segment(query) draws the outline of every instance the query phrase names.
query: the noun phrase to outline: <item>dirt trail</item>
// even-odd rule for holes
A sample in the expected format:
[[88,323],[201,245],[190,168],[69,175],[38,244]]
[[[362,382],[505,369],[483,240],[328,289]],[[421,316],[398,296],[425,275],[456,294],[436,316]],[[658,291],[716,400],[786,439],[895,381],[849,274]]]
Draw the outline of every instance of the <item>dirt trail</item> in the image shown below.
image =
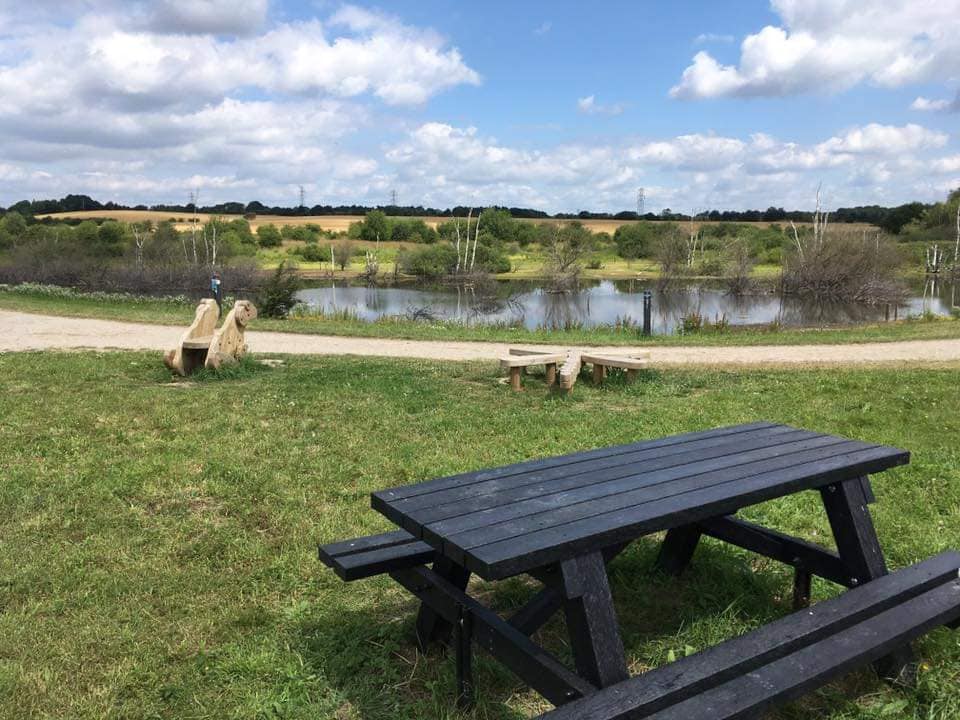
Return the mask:
[[[653,363],[668,365],[697,364],[707,365],[860,364],[876,363],[947,362],[960,360],[960,339],[836,345],[735,346],[719,347],[650,347]],[[0,351],[16,351],[54,349],[93,349],[166,350],[174,345],[182,331],[180,327],[42,315],[0,310]],[[471,360],[492,360],[508,351],[510,344],[482,342],[450,342],[312,335],[254,331],[246,333],[251,352],[266,353],[376,356],[462,361]],[[565,349],[570,346],[542,345],[545,351]],[[600,348],[616,352],[625,348]]]

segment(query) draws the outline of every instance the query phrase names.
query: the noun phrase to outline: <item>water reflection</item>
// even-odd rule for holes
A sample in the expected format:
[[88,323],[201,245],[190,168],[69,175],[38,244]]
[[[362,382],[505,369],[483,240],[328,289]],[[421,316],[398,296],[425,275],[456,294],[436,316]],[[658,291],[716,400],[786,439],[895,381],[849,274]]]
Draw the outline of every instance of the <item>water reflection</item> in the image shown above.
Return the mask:
[[721,286],[705,283],[676,286],[667,291],[658,291],[652,283],[634,280],[600,281],[586,285],[578,292],[561,294],[548,292],[534,282],[493,282],[485,285],[428,287],[409,285],[374,287],[331,284],[302,290],[298,296],[305,304],[328,311],[347,310],[366,320],[393,315],[419,315],[473,322],[519,323],[528,328],[546,327],[553,328],[586,327],[627,321],[639,324],[642,318],[642,292],[653,289],[653,328],[655,333],[674,333],[685,317],[698,315],[706,322],[724,321],[732,325],[759,325],[776,323],[786,326],[819,326],[865,323],[891,318],[928,313],[948,315],[960,296],[954,284],[943,279],[919,280],[903,304],[896,308],[855,303],[815,302],[792,297],[781,297],[773,292],[736,297],[727,294]]

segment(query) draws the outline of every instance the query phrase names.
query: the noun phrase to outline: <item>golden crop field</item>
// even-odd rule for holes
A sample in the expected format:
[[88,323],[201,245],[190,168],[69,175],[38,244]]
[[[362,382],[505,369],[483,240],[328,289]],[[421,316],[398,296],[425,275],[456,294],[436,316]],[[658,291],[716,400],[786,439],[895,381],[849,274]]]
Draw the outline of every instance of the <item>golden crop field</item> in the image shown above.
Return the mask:
[[[148,220],[156,222],[173,220],[178,229],[189,229],[191,214],[159,211],[121,210],[103,211],[84,211],[38,215],[37,218],[68,219],[112,219],[124,222],[142,222]],[[314,224],[325,230],[338,231],[346,231],[351,223],[361,221],[363,216],[335,215],[311,216],[293,216],[259,215],[249,223],[254,231],[261,225],[271,224],[276,226]],[[639,222],[631,220],[593,219],[580,222],[593,232],[606,232],[612,234],[619,226]],[[450,218],[428,216],[420,218],[428,225],[434,227]],[[844,229],[853,230],[871,229],[872,225],[865,223],[852,223],[842,225]],[[564,224],[574,220],[530,219],[523,219],[528,222],[546,222]],[[765,227],[775,224],[789,224],[784,222],[774,223],[761,221],[743,224]],[[210,214],[198,213],[198,217],[201,223],[209,220]],[[698,221],[693,222],[694,228],[705,224],[715,224],[711,221]],[[220,215],[226,220],[242,217],[238,215]],[[683,226],[689,228],[691,223],[684,221]],[[810,223],[797,223],[799,227]]]

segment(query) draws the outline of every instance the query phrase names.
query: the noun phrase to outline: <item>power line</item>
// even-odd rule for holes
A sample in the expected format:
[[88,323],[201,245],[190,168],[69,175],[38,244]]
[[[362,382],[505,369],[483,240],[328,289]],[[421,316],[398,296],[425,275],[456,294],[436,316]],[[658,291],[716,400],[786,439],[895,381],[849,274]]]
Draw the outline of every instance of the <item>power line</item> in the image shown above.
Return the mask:
[[645,189],[642,187],[638,189],[637,194],[636,204],[637,208],[637,213],[638,217],[644,214],[645,198]]
[[397,190],[393,189],[391,192],[390,201],[390,205],[394,207],[398,207],[398,201]]
[[303,185],[299,185],[299,208],[306,208],[305,201],[305,190]]

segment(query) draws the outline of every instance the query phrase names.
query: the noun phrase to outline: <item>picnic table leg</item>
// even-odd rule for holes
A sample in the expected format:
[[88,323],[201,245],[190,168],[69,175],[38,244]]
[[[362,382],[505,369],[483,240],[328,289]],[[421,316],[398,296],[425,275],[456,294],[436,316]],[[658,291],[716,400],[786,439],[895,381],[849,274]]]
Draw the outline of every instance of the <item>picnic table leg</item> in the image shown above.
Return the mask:
[[810,603],[811,594],[812,574],[807,570],[799,566],[795,568],[793,588],[793,610],[800,610],[809,607]]
[[[450,623],[443,619],[428,605],[421,603],[416,622],[416,640],[420,651],[426,653],[431,642],[448,643],[453,627]],[[465,590],[469,580],[470,572],[445,557],[439,557],[433,564],[434,571],[461,591]]]
[[[830,523],[840,557],[850,570],[852,585],[857,586],[886,575],[888,571],[883,553],[868,508],[869,498],[865,489],[869,487],[869,481],[864,478],[856,478],[821,488],[821,495]],[[897,681],[912,682],[915,676],[914,656],[908,645],[897,649],[876,663],[875,668],[882,677]]]
[[677,576],[681,574],[689,564],[698,545],[702,532],[698,525],[686,525],[669,530],[661,546],[656,565],[657,569],[667,574]]
[[589,682],[601,688],[626,679],[629,675],[602,552],[596,552],[561,563],[561,585],[564,598],[564,609],[577,673]]
[[459,620],[455,629],[457,690],[457,697],[456,704],[462,710],[470,709],[474,703],[474,686],[472,672],[472,614],[467,610],[461,607]]

